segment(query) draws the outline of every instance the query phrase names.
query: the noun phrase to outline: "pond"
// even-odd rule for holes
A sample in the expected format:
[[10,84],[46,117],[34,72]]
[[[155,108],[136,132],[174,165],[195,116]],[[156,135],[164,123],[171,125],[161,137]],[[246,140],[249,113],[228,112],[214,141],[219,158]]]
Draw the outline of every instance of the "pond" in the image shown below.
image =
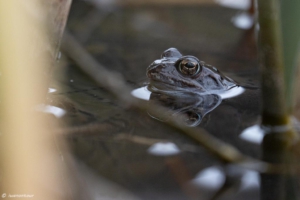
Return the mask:
[[[99,86],[80,70],[72,60],[68,58],[68,52],[62,52],[62,57],[59,62],[60,66],[53,71],[52,90],[48,97],[52,105],[62,109],[66,112],[60,118],[64,123],[61,128],[62,136],[68,143],[74,162],[73,172],[82,186],[77,189],[81,199],[174,199],[259,199],[259,174],[254,171],[225,163],[195,141],[169,126],[151,113],[151,109],[147,111],[126,107],[105,88]],[[133,1],[126,3],[105,3],[96,5],[91,1],[74,1],[70,13],[68,25],[69,31],[99,63],[108,69],[122,75],[128,85],[135,89],[147,86],[149,80],[146,75],[146,69],[154,61],[160,58],[162,52],[171,47],[179,49],[183,55],[192,55],[204,62],[216,67],[224,74],[239,83],[253,86],[253,88],[244,88],[240,95],[224,98],[209,95],[198,97],[186,96],[182,99],[177,99],[172,103],[173,107],[193,105],[197,102],[217,102],[204,110],[200,106],[201,120],[197,121],[197,115],[188,115],[196,119],[197,123],[191,123],[194,129],[199,130],[199,135],[203,129],[213,136],[233,146],[246,155],[256,158],[261,158],[260,140],[241,137],[241,133],[247,128],[257,125],[260,119],[260,90],[254,87],[259,85],[259,77],[254,32],[251,26],[237,27],[237,17],[248,15],[244,7],[233,8],[225,7],[209,1],[200,1],[195,4],[189,2],[176,4],[164,2],[140,3]],[[158,96],[151,102],[160,101],[164,97]],[[167,115],[173,115],[176,110]]]

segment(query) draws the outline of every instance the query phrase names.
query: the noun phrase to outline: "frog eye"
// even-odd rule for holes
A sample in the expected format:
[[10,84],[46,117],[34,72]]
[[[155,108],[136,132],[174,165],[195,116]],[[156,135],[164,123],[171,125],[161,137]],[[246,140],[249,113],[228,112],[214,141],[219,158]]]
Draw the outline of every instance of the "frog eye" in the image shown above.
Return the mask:
[[197,60],[192,58],[184,58],[186,59],[182,59],[178,64],[178,71],[184,75],[191,76],[198,74],[201,70],[201,66]]

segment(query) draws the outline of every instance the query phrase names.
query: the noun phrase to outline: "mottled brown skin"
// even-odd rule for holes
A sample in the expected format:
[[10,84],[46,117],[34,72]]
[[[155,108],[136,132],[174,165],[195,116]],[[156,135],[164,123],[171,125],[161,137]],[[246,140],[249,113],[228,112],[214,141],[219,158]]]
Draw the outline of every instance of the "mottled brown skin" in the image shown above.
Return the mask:
[[147,75],[150,80],[149,90],[154,91],[186,91],[191,92],[216,94],[220,92],[225,91],[237,86],[237,83],[231,79],[221,74],[215,67],[205,64],[204,62],[193,56],[184,56],[175,48],[170,48],[162,53],[161,59],[154,61],[147,69]]

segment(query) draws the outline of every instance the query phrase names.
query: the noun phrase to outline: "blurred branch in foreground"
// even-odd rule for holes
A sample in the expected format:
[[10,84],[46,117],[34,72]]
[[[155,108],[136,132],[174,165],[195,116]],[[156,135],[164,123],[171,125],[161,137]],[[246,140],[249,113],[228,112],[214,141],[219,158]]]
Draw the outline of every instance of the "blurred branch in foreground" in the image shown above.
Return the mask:
[[[24,1],[11,0],[9,1],[0,1],[0,67],[1,75],[0,94],[1,98],[0,111],[1,127],[0,156],[1,190],[2,198],[20,197],[40,200],[55,199],[66,199],[68,194],[66,188],[69,184],[65,176],[63,164],[58,150],[52,134],[48,129],[50,124],[49,118],[43,114],[35,111],[35,107],[39,104],[43,103],[47,94],[51,67],[50,63],[54,63],[52,56],[57,48],[54,43],[58,44],[60,36],[54,37],[56,42],[51,43],[47,31],[52,28],[45,25],[55,25],[50,10],[54,11],[58,8],[69,10],[70,0],[64,2],[53,0],[52,3],[56,2],[56,7],[38,0]],[[62,33],[66,19],[68,13],[64,13],[64,17],[60,18],[59,28],[51,26],[58,32]],[[55,15],[55,19],[60,15]]]
[[290,114],[293,114],[294,109],[296,101],[297,93],[299,94],[297,86],[296,88],[299,75],[300,61],[300,27],[299,23],[300,13],[299,11],[300,7],[300,1],[281,1],[280,8],[281,6],[281,19],[282,23],[281,24],[282,33],[283,49],[285,69],[285,77],[286,95],[287,99],[286,103]]

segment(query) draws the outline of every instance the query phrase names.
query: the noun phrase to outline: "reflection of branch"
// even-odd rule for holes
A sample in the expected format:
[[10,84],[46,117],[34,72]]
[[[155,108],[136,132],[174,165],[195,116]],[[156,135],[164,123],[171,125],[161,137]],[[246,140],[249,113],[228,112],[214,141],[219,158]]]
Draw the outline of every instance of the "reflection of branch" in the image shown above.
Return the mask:
[[[95,60],[77,41],[71,34],[66,31],[64,37],[62,44],[62,48],[81,70],[92,78],[96,83],[102,87],[104,87],[126,106],[136,108],[143,110],[147,110],[147,105],[145,101],[137,99],[131,96],[130,93],[132,89],[126,85],[123,77],[118,73],[109,71]],[[198,143],[209,151],[217,156],[225,162],[238,164],[264,173],[271,165],[244,155],[241,153],[234,147],[214,137],[203,129],[197,128],[197,129],[184,126],[176,123],[175,118],[164,122],[174,129],[188,136],[198,142]],[[151,112],[159,116],[167,110],[159,106],[150,106]]]

